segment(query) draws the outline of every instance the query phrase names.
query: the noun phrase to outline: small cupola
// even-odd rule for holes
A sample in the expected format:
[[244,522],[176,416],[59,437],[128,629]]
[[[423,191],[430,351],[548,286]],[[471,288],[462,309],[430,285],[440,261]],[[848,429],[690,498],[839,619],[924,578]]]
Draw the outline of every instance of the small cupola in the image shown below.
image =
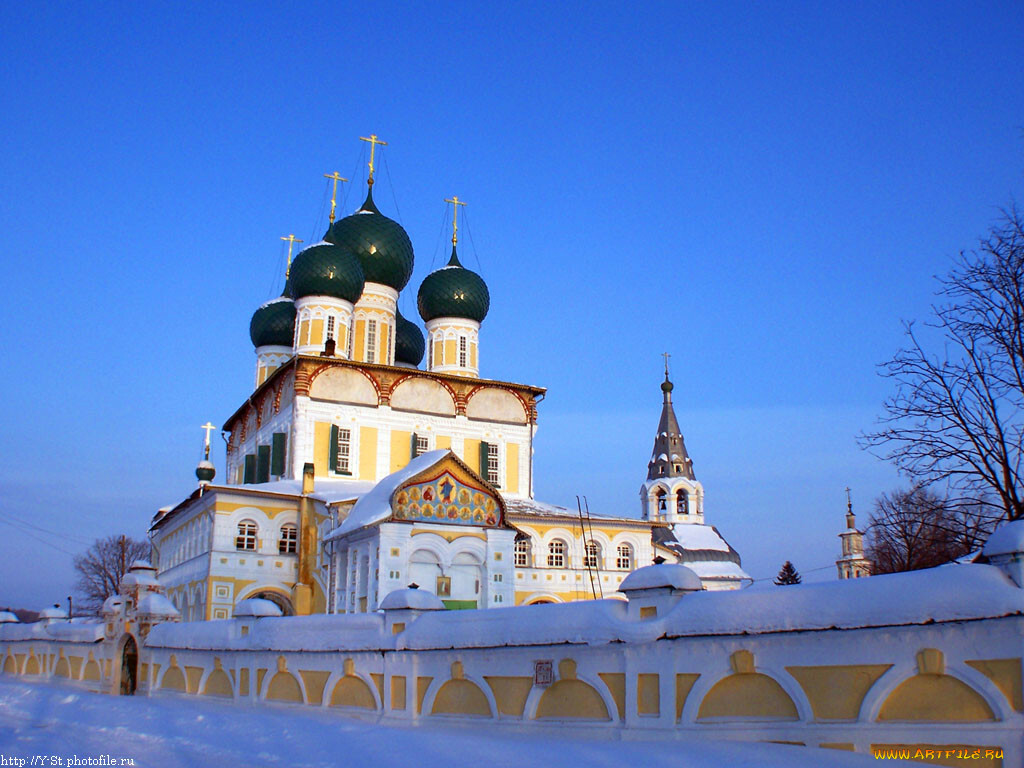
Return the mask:
[[626,595],[628,602],[628,618],[635,620],[646,620],[663,616],[670,611],[684,595],[704,590],[701,579],[693,570],[683,565],[666,563],[663,558],[658,557],[653,565],[642,567],[629,574],[623,581],[618,591]]

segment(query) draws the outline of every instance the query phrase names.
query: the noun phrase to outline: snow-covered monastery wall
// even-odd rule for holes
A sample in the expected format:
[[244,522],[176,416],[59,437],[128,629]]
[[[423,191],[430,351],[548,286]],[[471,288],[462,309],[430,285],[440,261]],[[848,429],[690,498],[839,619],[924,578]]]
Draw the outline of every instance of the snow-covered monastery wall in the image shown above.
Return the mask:
[[[1003,765],[1024,765],[1024,711],[1021,660],[1024,655],[1024,592],[998,566],[971,564],[865,579],[726,592],[695,592],[668,564],[637,570],[628,602],[611,600],[467,611],[430,610],[433,596],[421,591],[373,614],[296,617],[248,617],[209,622],[156,624],[140,644],[138,690],[149,695],[216,696],[243,702],[329,707],[363,719],[422,724],[451,721],[522,729],[585,728],[602,737],[628,737],[629,732],[660,731],[668,738],[702,737],[789,742],[865,752],[880,745],[959,745],[1004,751]],[[118,688],[123,642],[31,637],[0,625],[0,656],[5,674],[56,676],[59,658],[82,659],[71,678],[79,681],[88,651],[106,668],[110,691]]]

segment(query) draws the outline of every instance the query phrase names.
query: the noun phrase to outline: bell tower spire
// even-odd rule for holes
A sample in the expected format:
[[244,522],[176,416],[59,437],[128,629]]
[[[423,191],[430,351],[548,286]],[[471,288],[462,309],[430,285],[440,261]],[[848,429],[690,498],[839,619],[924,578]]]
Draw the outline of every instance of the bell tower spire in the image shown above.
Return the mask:
[[661,385],[663,396],[663,406],[648,472],[648,480],[671,477],[683,477],[690,480],[695,480],[691,460],[688,455],[683,438],[674,410],[671,396],[674,386],[669,377],[668,361],[671,354],[664,352],[665,364],[665,378]]

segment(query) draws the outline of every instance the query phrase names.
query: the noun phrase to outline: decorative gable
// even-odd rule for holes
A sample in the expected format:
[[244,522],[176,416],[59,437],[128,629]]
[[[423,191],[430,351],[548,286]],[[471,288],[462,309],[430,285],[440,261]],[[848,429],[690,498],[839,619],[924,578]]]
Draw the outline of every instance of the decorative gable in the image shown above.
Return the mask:
[[449,453],[446,457],[423,472],[411,478],[397,488],[392,498],[391,506],[394,520],[480,526],[485,527],[504,527],[504,503],[499,494],[453,455]]

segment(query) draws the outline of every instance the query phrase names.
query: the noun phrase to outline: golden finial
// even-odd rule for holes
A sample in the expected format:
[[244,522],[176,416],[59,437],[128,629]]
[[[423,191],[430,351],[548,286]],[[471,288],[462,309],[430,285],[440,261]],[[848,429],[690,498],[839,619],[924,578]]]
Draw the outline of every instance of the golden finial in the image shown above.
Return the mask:
[[324,174],[324,177],[333,180],[333,185],[331,203],[331,209],[329,219],[330,224],[333,224],[335,220],[336,202],[336,194],[338,181],[347,182],[348,179],[341,177],[337,171],[336,171],[331,174]]
[[211,431],[216,429],[215,425],[214,425],[208,421],[208,422],[200,427],[205,431],[204,448],[204,460],[208,461],[210,452],[210,435]]
[[453,196],[453,198],[444,200],[447,203],[451,203],[453,206],[453,234],[452,241],[454,247],[457,243],[457,212],[459,206],[466,206],[466,202],[459,200],[458,196]]
[[[289,276],[292,257],[292,252],[294,243],[302,243],[305,241],[295,238],[294,234],[288,234],[290,235],[280,237],[281,240],[289,242],[289,249],[286,268],[286,278]],[[333,200],[332,202],[332,218],[333,216]],[[333,217],[332,222],[333,224]]]
[[369,163],[369,170],[368,185],[372,186],[374,182],[373,174],[374,174],[374,155],[376,145],[386,146],[387,142],[378,139],[378,138],[374,133],[369,137],[360,137],[361,140],[371,143],[371,155]]

